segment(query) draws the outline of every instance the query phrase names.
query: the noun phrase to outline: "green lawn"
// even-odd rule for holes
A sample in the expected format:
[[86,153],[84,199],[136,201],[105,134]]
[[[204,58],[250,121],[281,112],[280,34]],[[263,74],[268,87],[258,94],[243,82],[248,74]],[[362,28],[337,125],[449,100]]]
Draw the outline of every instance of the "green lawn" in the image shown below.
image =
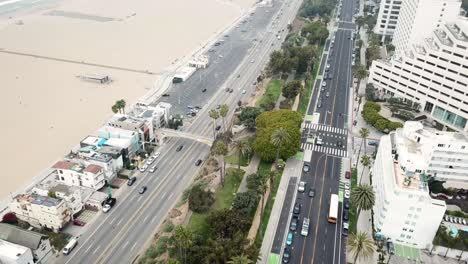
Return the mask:
[[272,163],[263,161],[261,161],[258,168],[258,173],[261,175],[268,175],[270,173],[272,165]]
[[[350,206],[350,212],[349,231],[351,233],[356,233],[357,225],[357,211],[355,206],[351,203]],[[351,186],[353,187],[357,186],[357,169],[355,168],[354,167],[351,171]]]
[[[236,153],[232,153],[234,154],[225,157],[225,159],[226,163],[233,164],[237,165],[238,163],[238,154]],[[241,157],[240,162],[241,166],[247,166],[249,163],[249,155],[241,155]]]
[[267,110],[273,109],[270,107],[275,105],[281,93],[282,87],[282,81],[277,79],[272,79],[267,85],[265,93],[256,103],[256,107],[261,107]]
[[218,188],[215,194],[215,201],[213,205],[209,211],[205,213],[193,213],[186,228],[199,231],[203,233],[208,230],[208,223],[205,221],[211,211],[220,209],[229,208],[233,202],[234,198],[243,176],[245,172],[241,170],[241,173],[238,177],[234,172],[238,170],[234,168],[228,168],[227,170],[224,187]]
[[[314,66],[313,71],[310,75],[310,79],[306,85],[304,92],[304,93],[300,98],[299,105],[297,111],[303,115],[303,117],[306,113],[307,109],[314,86],[317,74],[320,67],[320,63],[321,57],[314,59],[313,64]],[[320,52],[317,54],[322,54],[323,50],[323,46],[320,47]]]

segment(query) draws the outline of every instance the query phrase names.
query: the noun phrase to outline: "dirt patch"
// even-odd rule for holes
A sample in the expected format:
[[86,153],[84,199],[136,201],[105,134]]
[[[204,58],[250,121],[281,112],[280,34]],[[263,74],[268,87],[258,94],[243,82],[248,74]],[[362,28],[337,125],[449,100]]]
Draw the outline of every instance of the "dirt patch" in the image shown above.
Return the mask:
[[264,84],[268,84],[271,79],[272,78],[265,78],[261,83],[257,84],[255,91],[252,94],[249,98],[247,102],[247,106],[255,107],[256,102],[262,97],[265,92],[266,88],[266,85]]

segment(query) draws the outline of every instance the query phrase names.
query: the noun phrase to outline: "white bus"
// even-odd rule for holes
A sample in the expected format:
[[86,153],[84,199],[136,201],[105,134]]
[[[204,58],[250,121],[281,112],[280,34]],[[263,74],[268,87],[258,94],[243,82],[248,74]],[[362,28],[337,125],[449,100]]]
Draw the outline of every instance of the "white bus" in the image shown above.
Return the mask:
[[332,194],[331,196],[330,203],[330,207],[328,217],[328,222],[332,223],[336,223],[338,215],[338,205],[339,203],[337,194]]

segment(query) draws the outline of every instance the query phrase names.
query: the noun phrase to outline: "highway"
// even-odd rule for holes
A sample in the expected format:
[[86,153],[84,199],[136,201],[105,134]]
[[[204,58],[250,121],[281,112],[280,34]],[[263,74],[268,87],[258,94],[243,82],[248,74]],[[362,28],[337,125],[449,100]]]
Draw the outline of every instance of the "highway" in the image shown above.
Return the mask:
[[[343,191],[341,185],[345,181],[344,174],[349,167],[348,150],[348,118],[349,100],[351,95],[352,77],[351,68],[353,41],[351,36],[355,27],[352,22],[355,0],[342,0],[341,14],[337,30],[331,33],[331,37],[327,40],[325,52],[319,70],[319,76],[323,76],[329,63],[329,72],[333,75],[331,80],[317,79],[307,114],[311,116],[318,112],[320,116],[317,123],[306,121],[303,127],[303,140],[301,146],[305,153],[305,157],[309,156],[310,171],[302,173],[300,180],[307,183],[306,191],[301,193],[294,189],[289,188],[286,197],[292,197],[293,201],[285,200],[282,210],[277,231],[271,253],[282,255],[285,245],[285,240],[288,233],[292,214],[292,207],[298,201],[302,206],[299,216],[299,228],[294,233],[293,243],[290,247],[291,251],[291,263],[314,263],[319,264],[340,263],[346,263],[346,237],[342,235]],[[340,198],[338,217],[336,224],[329,223],[327,218],[329,210],[331,194],[339,194]],[[304,217],[310,219],[310,226],[308,236],[304,237],[300,233]],[[310,139],[319,136],[323,139],[323,143],[320,147]],[[315,197],[311,198],[308,194],[309,187],[315,189]],[[321,92],[322,82],[326,82],[323,90]]]
[[[152,235],[170,210],[175,204],[185,188],[189,185],[200,167],[193,165],[197,159],[205,159],[209,153],[210,146],[187,138],[171,138],[160,147],[161,156],[153,164],[159,168],[153,173],[146,172],[137,175],[138,181],[132,186],[124,186],[117,196],[117,205],[106,214],[99,213],[94,221],[85,227],[85,231],[78,239],[78,245],[68,256],[60,255],[56,263],[131,263],[140,255],[144,253],[144,247],[152,239]],[[249,15],[246,23],[232,30],[241,32],[228,32],[229,38],[233,43],[232,49],[227,40],[212,56],[218,56],[219,60],[214,61],[208,69],[196,73],[185,83],[173,86],[169,91],[171,103],[177,104],[173,111],[183,112],[187,104],[204,106],[197,116],[184,124],[183,132],[195,136],[212,137],[212,124],[207,112],[219,104],[228,104],[230,108],[228,121],[232,115],[239,100],[246,100],[251,94],[255,87],[252,83],[266,64],[272,51],[279,48],[287,32],[281,32],[280,41],[274,32],[286,28],[288,22],[294,19],[300,4],[300,0],[284,1],[275,0],[273,6],[258,7],[253,15]],[[138,189],[145,184],[149,189],[143,194],[138,194]],[[234,89],[234,93],[227,93],[223,88],[227,86]],[[179,153],[175,149],[181,145],[185,146]],[[201,92],[202,87],[207,89],[206,93]],[[242,27],[247,27],[246,32],[242,32]],[[244,88],[246,93],[241,93]],[[218,55],[222,52],[222,58]]]

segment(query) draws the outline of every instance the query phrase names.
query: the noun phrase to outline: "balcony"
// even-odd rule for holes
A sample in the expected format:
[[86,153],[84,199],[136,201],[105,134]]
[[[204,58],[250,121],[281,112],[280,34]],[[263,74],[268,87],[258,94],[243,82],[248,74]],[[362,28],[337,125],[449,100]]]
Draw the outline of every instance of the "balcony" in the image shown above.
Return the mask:
[[440,29],[436,29],[435,31],[434,29],[434,33],[441,43],[448,46],[453,46],[453,42],[452,41],[448,36],[446,32]]
[[448,30],[448,31],[452,33],[453,37],[461,41],[468,42],[468,38],[462,30],[455,24],[447,24],[446,27]]

